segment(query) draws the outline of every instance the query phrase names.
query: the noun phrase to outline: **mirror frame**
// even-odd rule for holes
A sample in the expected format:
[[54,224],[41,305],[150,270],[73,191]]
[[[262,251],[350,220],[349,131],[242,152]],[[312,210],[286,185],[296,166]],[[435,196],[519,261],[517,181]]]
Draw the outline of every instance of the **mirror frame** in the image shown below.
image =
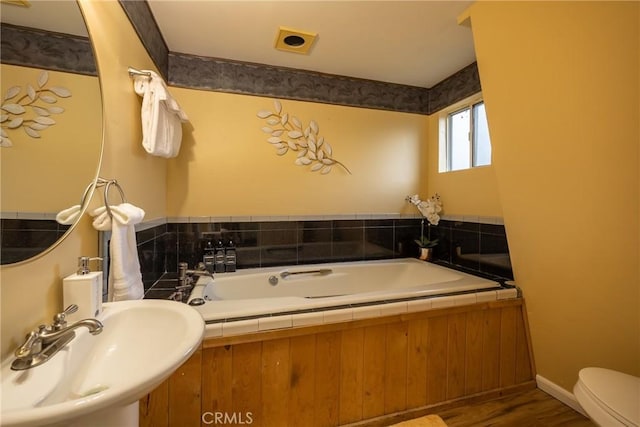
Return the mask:
[[50,253],[64,242],[76,228],[86,212],[95,192],[96,187],[102,164],[105,141],[105,125],[106,127],[104,95],[102,80],[100,76],[100,72],[99,63],[97,59],[97,54],[93,40],[91,29],[87,24],[85,13],[79,1],[75,0],[75,3],[79,9],[87,31],[94,58],[100,94],[100,100],[101,122],[102,128],[100,134],[100,138],[96,171],[92,179],[87,186],[86,196],[81,207],[79,216],[74,223],[70,225],[63,235],[61,236],[47,248],[32,257],[12,263],[9,263],[0,265],[0,269],[21,266],[39,259]]

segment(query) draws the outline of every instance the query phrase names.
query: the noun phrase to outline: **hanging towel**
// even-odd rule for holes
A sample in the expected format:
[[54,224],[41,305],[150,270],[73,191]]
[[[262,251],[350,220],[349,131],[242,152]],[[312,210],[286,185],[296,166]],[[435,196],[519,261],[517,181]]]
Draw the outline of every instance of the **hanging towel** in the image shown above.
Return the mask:
[[81,209],[81,205],[75,205],[71,207],[63,210],[59,212],[56,216],[56,221],[60,224],[67,225],[74,224],[80,215]]
[[142,70],[146,73],[150,73],[150,77],[145,75],[134,75],[134,91],[143,98],[141,112],[143,139],[142,144],[146,151],[150,154],[167,158],[176,157],[180,149],[182,137],[182,127],[181,122],[185,122],[189,119],[168,91],[165,81],[156,73],[148,70]]
[[110,245],[110,262],[108,284],[108,301],[114,301],[142,299],[144,295],[144,289],[138,256],[134,225],[142,221],[145,214],[144,210],[128,203],[110,206],[113,218],[109,217],[107,210],[104,206],[96,209],[90,214],[95,217],[93,224],[96,229],[104,231],[112,230]]
[[112,229],[111,224],[111,220],[104,206],[97,208],[90,213],[91,216],[94,217],[92,224],[95,229],[99,231],[111,231]]

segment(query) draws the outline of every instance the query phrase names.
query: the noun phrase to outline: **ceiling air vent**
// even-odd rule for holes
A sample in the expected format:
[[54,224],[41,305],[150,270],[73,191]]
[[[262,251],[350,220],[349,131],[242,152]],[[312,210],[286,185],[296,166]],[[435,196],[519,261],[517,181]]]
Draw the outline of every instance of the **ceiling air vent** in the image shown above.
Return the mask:
[[285,27],[280,27],[277,36],[275,44],[275,48],[283,51],[299,53],[300,54],[308,54],[317,36],[317,33],[312,33],[293,29]]

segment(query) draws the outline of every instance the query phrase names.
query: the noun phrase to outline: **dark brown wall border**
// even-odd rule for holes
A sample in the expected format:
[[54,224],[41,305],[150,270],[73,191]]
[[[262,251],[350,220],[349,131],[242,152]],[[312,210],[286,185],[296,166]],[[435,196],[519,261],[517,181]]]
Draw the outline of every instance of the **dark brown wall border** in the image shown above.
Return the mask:
[[430,89],[430,93],[429,114],[432,114],[469,96],[481,91],[480,79],[477,64],[474,62],[451,76],[440,82]]
[[[167,46],[146,0],[145,1],[135,0],[119,0],[120,4],[139,37],[139,38],[157,67],[161,75],[168,80],[168,57],[169,51]],[[135,68],[137,64],[128,64]]]
[[431,114],[481,90],[477,67],[475,62],[449,77],[430,89],[314,72],[217,58],[203,57],[173,52],[169,52],[151,11],[146,1],[119,0],[143,44],[165,78],[173,86],[205,90],[281,98],[367,108],[423,114]]
[[255,95],[360,107],[426,114],[428,106],[428,89],[314,72],[259,64],[173,53],[169,54],[169,83],[175,86],[223,92]]
[[0,48],[0,61],[4,64],[24,66],[88,75],[97,76],[97,72],[91,44],[88,38],[17,26],[9,24],[2,24],[0,32],[1,43]]

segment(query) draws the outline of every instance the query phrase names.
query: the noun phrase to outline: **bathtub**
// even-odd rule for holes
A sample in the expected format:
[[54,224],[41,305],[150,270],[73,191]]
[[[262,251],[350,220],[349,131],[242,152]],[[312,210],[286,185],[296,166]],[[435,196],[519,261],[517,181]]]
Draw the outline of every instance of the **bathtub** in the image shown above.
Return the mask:
[[516,289],[506,289],[496,282],[430,263],[411,258],[389,260],[300,265],[284,267],[245,269],[231,273],[217,274],[214,279],[200,276],[188,300],[189,304],[200,312],[206,324],[205,337],[211,337],[263,331],[273,329],[352,320],[394,314],[517,297]]

